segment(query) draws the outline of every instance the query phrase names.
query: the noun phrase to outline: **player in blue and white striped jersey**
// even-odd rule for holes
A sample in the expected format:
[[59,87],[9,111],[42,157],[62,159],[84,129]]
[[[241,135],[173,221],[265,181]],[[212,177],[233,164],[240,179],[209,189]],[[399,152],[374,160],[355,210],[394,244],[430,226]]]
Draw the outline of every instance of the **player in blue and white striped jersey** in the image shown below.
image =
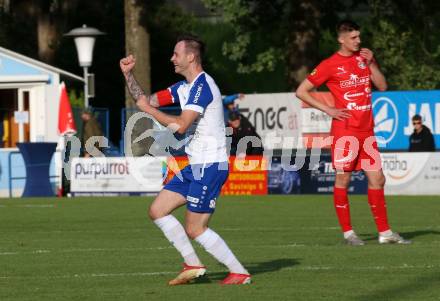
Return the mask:
[[[207,226],[214,211],[220,191],[228,176],[228,156],[226,150],[226,141],[222,99],[219,89],[213,79],[203,71],[202,64],[203,42],[193,36],[182,36],[177,41],[171,61],[174,65],[175,72],[185,77],[184,81],[179,82],[164,90],[150,96],[146,95],[134,78],[132,71],[135,65],[135,59],[131,55],[120,60],[120,66],[126,80],[129,91],[140,109],[149,114],[161,124],[189,137],[185,148],[190,164],[181,171],[181,178],[175,176],[158,195],[150,207],[149,216],[163,232],[167,238],[180,253],[184,260],[184,269],[177,277],[169,282],[170,285],[185,284],[205,274],[206,269],[201,262],[190,242],[189,238],[196,240],[208,252],[229,269],[230,273],[221,283],[226,284],[243,284],[250,283],[251,278],[248,272],[241,264],[221,237]],[[157,107],[179,102],[183,112],[178,116],[169,115],[158,110]],[[183,206],[187,206],[185,229],[171,213],[177,208]]]

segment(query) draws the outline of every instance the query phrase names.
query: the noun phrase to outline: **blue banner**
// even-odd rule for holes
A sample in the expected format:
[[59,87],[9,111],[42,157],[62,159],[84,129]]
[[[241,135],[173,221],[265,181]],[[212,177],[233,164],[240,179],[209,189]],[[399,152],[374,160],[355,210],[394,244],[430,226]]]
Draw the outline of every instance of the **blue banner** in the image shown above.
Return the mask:
[[[316,156],[312,157],[308,155],[304,160],[304,165],[293,168],[295,161],[295,157],[288,158],[284,157],[273,157],[271,163],[268,173],[268,194],[332,194],[333,190],[336,174],[332,167],[331,158],[330,153],[323,153],[318,157]],[[352,173],[351,180],[348,191],[355,194],[365,194],[367,191],[367,180],[365,174],[361,171],[356,171]]]
[[436,149],[440,149],[440,90],[434,90],[430,91],[373,92],[373,109],[375,124],[375,133],[378,138],[379,148],[386,150],[408,150],[409,146],[409,137],[413,132],[413,127],[411,119],[415,114],[421,115],[423,120],[423,124],[429,128],[434,136]]
[[[336,171],[332,168],[331,157],[329,153],[322,153],[319,158],[313,157],[308,157],[306,160],[306,168],[301,168],[301,193],[306,194],[332,194],[336,175]],[[361,171],[354,171],[351,176],[351,180],[348,189],[348,193],[359,194],[365,194],[367,191],[367,180],[365,174]]]

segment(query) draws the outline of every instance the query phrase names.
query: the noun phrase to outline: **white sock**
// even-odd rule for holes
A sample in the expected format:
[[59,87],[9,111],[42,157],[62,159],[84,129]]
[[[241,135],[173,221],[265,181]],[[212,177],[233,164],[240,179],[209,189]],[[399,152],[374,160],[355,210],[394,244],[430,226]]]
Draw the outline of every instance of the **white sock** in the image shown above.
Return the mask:
[[392,235],[394,233],[390,230],[385,230],[387,231],[379,232],[380,237],[381,236],[383,236],[388,237]]
[[344,239],[346,239],[352,234],[354,234],[354,231],[352,230],[348,230],[350,231],[346,231],[343,233]]
[[168,215],[161,218],[154,220],[154,222],[162,231],[166,237],[181,254],[186,264],[192,266],[203,266],[195,251],[183,227],[177,219],[172,215]]
[[250,273],[245,269],[234,255],[225,242],[217,233],[208,228],[207,230],[194,239],[203,246],[205,250],[209,253],[216,259],[223,264],[229,269],[231,273],[248,274]]

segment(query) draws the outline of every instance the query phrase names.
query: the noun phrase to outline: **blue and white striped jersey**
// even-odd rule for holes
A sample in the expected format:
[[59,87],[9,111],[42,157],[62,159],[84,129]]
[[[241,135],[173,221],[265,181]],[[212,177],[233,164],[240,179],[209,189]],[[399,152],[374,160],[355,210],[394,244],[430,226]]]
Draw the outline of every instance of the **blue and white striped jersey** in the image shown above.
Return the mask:
[[182,111],[187,110],[197,111],[200,115],[186,133],[186,137],[191,137],[184,148],[189,158],[190,164],[199,164],[219,162],[224,162],[228,160],[226,148],[226,139],[222,98],[220,91],[213,78],[204,72],[201,72],[191,84],[185,81],[181,81],[168,88],[172,96],[172,101],[180,104]]

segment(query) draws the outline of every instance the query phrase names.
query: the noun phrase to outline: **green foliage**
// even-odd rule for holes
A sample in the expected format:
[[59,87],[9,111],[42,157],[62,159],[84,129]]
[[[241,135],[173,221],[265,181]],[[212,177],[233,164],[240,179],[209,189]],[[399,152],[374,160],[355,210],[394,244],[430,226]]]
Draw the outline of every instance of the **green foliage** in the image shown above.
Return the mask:
[[84,93],[83,91],[79,92],[79,95],[77,95],[77,93],[75,89],[73,89],[68,92],[69,96],[69,100],[72,107],[73,108],[84,108]]
[[[438,20],[440,13],[438,12],[439,4],[426,2],[422,4],[420,1],[409,1],[399,4],[395,1],[389,0],[385,1],[370,1],[370,8],[372,12],[367,29],[372,47],[387,78],[391,90],[440,89],[440,83],[440,43],[440,38],[433,32],[440,24]],[[370,22],[377,18],[378,22]]]
[[145,24],[148,28],[150,35],[151,78],[152,80],[152,90],[156,91],[167,87],[174,82],[181,80],[179,76],[174,74],[170,60],[177,37],[181,34],[194,32],[195,17],[185,13],[177,7],[169,4],[162,4],[154,7],[145,14]]
[[[367,0],[358,2],[344,1],[322,1],[315,7],[319,10],[320,22],[318,52],[315,52],[312,45],[308,45],[308,54],[316,63],[336,50],[337,46],[333,32],[333,28],[339,18],[353,18],[363,25],[364,46],[371,47],[374,51],[387,78],[391,89],[402,90],[425,89],[436,89],[440,88],[440,52],[440,36],[434,34],[440,26],[440,3],[435,1],[425,1]],[[301,9],[313,2],[304,0],[290,1],[279,0],[275,1],[235,0],[202,0],[211,9],[220,9],[224,22],[233,27],[233,36],[223,41],[222,54],[235,63],[235,71],[242,74],[255,74],[272,71],[280,64],[284,64],[291,72],[295,66],[308,65],[306,57],[295,56],[296,46],[293,42],[295,37],[290,37],[292,31],[300,37],[301,31],[312,26],[309,22],[314,20],[304,18],[304,29],[300,22],[293,21],[301,17]],[[286,55],[293,53],[293,57],[286,59]],[[286,71],[285,80],[291,81]]]
[[[259,24],[262,16],[255,13],[268,1],[260,1],[260,4],[256,1],[224,0],[202,0],[210,8],[222,7],[223,21],[227,24],[232,24],[234,29],[234,36],[232,41],[225,41],[222,46],[223,54],[231,60],[237,63],[236,71],[243,74],[256,73],[267,71],[271,72],[275,70],[277,64],[283,60],[282,50],[278,48],[269,46],[272,39],[265,34],[266,44],[260,44],[261,48],[256,48],[255,43],[256,35],[263,33],[258,24],[263,27],[267,24]],[[284,1],[275,1],[278,2],[286,2]]]
[[[177,36],[183,33],[192,33],[200,36],[207,46],[203,61],[204,69],[213,76],[224,94],[240,92],[248,93],[285,91],[287,87],[284,75],[285,71],[281,64],[271,66],[268,58],[262,55],[261,59],[267,66],[272,67],[274,71],[261,73],[240,73],[235,70],[242,68],[248,68],[248,66],[232,60],[223,54],[224,41],[232,40],[235,34],[234,27],[224,21],[214,22],[204,19],[199,19],[190,14],[186,13],[177,7],[169,4],[162,4],[151,8],[145,18],[149,28],[151,41],[151,58],[152,90],[156,91],[164,88],[177,81],[182,80],[181,76],[174,74],[170,60]],[[266,45],[264,39],[254,39],[253,48],[248,50],[247,55],[252,54]]]
[[382,70],[386,75],[391,88],[403,90],[422,89],[434,89],[439,86],[440,79],[440,75],[436,70],[435,65],[428,65],[427,62],[431,60],[430,55],[421,58],[420,47],[414,47],[414,33],[410,30],[402,32],[397,32],[395,25],[383,20],[379,22],[378,30],[380,34],[376,34],[372,44],[375,51],[380,59]]
[[[143,24],[148,27],[151,40],[151,66],[153,90],[161,89],[182,78],[173,73],[170,59],[177,34],[184,32],[192,32],[201,36],[207,43],[207,53],[204,61],[205,69],[212,74],[225,94],[237,92],[254,93],[291,91],[291,75],[295,64],[299,69],[316,64],[337,49],[333,28],[340,18],[351,17],[363,25],[362,35],[366,46],[373,49],[392,89],[440,89],[440,35],[436,34],[440,24],[440,2],[432,1],[363,0],[355,1],[325,0],[321,1],[301,0],[201,0],[210,8],[219,12],[219,17],[215,22],[199,19],[164,0],[157,0],[145,5]],[[116,62],[124,55],[124,39],[123,6],[121,1],[94,1],[78,0],[78,13],[71,14],[67,23],[68,30],[84,23],[109,33],[97,40],[92,70],[96,75],[97,98],[92,99],[93,106],[114,107],[114,118],[119,118],[119,108],[124,105],[124,85]],[[0,12],[0,45],[31,57],[37,58],[36,20],[21,12],[26,7],[18,6],[25,1],[11,1],[11,13]],[[319,11],[319,26],[316,36],[316,45],[305,46],[305,54],[297,55],[298,44],[293,43],[302,31],[311,27],[313,18],[301,19],[303,6],[313,3]],[[77,74],[83,73],[78,66],[75,47],[71,39],[63,38],[59,43],[54,65]],[[77,97],[71,98],[73,106],[82,106],[81,91],[83,86],[78,82],[75,86]],[[50,3],[61,3],[65,1],[46,1]]]
[[[223,94],[230,94],[239,92],[248,93],[266,93],[284,91],[288,89],[285,73],[285,66],[279,63],[274,66],[274,71],[270,71],[249,73],[239,73],[235,70],[240,67],[239,63],[231,60],[223,54],[222,47],[224,41],[233,39],[234,35],[234,29],[230,24],[224,23],[214,23],[202,21],[197,21],[194,32],[202,38],[207,43],[207,49],[204,61],[204,68],[212,75],[213,75]],[[257,40],[254,44],[257,49],[265,45],[264,40]]]
[[0,10],[0,44],[1,46],[31,57],[36,58],[38,57],[38,51],[36,33],[36,21],[20,14],[8,13]]
[[320,59],[325,58],[331,56],[338,49],[338,45],[335,40],[336,40],[336,35],[334,31],[328,28],[327,29],[321,30],[319,38],[319,51],[318,49],[319,56],[320,57],[316,59]]
[[222,47],[223,55],[236,64],[235,72],[242,74],[258,74],[278,71],[283,73],[283,81],[286,87],[283,91],[289,90],[298,85],[305,75],[318,61],[318,53],[320,38],[320,31],[325,32],[337,19],[336,14],[344,1],[330,0],[315,1],[311,0],[240,0],[202,0],[208,7],[218,10],[221,14],[224,22],[233,27],[234,35],[229,39],[224,41]]

